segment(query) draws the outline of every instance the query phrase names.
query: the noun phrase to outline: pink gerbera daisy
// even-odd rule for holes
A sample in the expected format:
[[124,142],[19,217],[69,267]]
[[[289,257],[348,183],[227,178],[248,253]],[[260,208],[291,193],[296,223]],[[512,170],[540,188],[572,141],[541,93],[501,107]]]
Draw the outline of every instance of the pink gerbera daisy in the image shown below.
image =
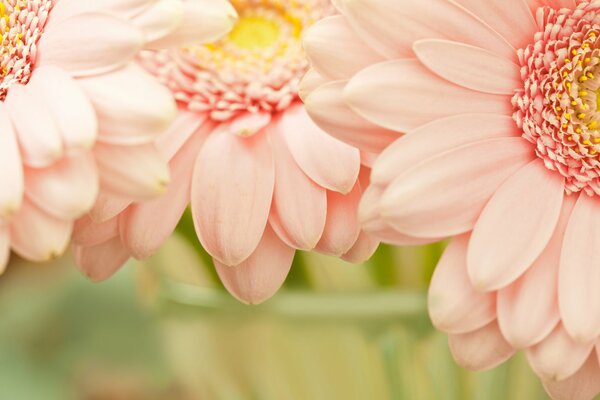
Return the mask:
[[243,302],[258,303],[267,299],[281,286],[289,271],[296,249],[313,250],[360,262],[372,254],[379,243],[366,234],[361,235],[357,218],[357,208],[361,193],[361,156],[358,150],[327,135],[310,120],[298,98],[298,85],[308,66],[300,41],[303,29],[317,20],[332,13],[333,9],[328,0],[294,1],[259,0],[237,0],[232,3],[241,17],[228,37],[213,45],[193,45],[170,51],[143,53],[139,61],[142,65],[171,89],[179,103],[179,115],[174,125],[163,135],[161,148],[170,160],[174,179],[165,196],[150,203],[138,204],[112,199],[106,203],[106,208],[115,211],[106,213],[101,224],[93,224],[90,218],[81,220],[76,239],[77,261],[86,274],[96,280],[105,279],[117,270],[131,255],[139,259],[153,254],[174,230],[190,201],[198,239],[213,257],[216,268],[227,289]]
[[384,151],[373,166],[372,185],[365,194],[360,213],[364,226],[384,240],[401,244],[426,242],[455,237],[440,263],[430,290],[430,312],[436,326],[450,333],[450,345],[459,362],[476,369],[493,367],[521,349],[525,350],[533,368],[555,399],[591,399],[600,389],[599,351],[595,347],[600,338],[600,254],[594,246],[600,242],[600,1],[543,0],[337,0],[341,14],[318,23],[306,37],[306,46],[315,69],[305,80],[307,108],[316,121],[333,134],[357,146],[374,150],[384,147],[395,131],[407,133]]
[[[163,48],[195,40],[215,38],[230,29],[233,12],[226,1],[170,0],[0,0],[0,164],[0,270],[4,270],[11,249],[31,261],[44,261],[62,254],[69,241],[74,220],[90,210],[96,199],[100,185],[117,189],[129,195],[143,198],[157,193],[168,178],[168,171],[159,158],[150,156],[146,143],[153,140],[156,130],[169,124],[174,116],[175,106],[170,93],[132,61],[142,48]],[[137,179],[136,171],[126,170],[132,163],[125,153],[136,154],[154,166],[143,179]],[[207,25],[210,29],[195,29],[186,22],[193,14],[195,23]]]

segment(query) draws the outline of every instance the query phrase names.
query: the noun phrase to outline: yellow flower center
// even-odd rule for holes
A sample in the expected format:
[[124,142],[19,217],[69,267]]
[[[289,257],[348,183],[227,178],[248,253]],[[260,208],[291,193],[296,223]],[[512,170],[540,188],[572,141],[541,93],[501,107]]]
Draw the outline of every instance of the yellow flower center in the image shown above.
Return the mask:
[[229,36],[229,40],[239,47],[245,49],[266,48],[272,45],[279,39],[281,32],[281,28],[276,22],[261,16],[247,16],[241,18]]

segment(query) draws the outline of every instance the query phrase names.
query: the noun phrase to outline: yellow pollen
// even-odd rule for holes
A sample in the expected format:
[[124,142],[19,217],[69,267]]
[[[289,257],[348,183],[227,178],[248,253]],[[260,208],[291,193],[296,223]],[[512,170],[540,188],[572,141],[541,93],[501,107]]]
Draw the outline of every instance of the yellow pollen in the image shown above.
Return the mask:
[[266,48],[273,44],[279,39],[281,30],[280,28],[275,22],[260,16],[248,16],[240,18],[240,19],[229,36],[229,39],[240,48],[247,49]]
[[[597,125],[597,121],[592,121],[588,126],[589,129],[592,130],[596,129]],[[596,139],[594,140],[599,140],[600,143],[600,139]]]
[[586,117],[586,114],[585,113],[581,113],[576,116],[580,119],[582,119]]

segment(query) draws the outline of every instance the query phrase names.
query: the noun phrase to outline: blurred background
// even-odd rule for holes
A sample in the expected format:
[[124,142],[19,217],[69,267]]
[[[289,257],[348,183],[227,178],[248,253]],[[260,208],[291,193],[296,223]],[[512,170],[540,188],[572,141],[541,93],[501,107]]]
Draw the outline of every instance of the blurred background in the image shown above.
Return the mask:
[[427,318],[425,289],[443,245],[395,250],[384,246],[368,264],[355,266],[330,258],[309,254],[298,254],[287,286],[273,299],[259,307],[242,306],[222,291],[203,253],[187,239],[184,225],[159,254],[143,264],[132,262],[107,283],[92,284],[79,274],[68,258],[49,265],[29,265],[15,258],[0,283],[0,399],[37,400],[149,400],[160,399],[179,400],[364,399],[522,400],[548,399],[521,355],[496,370],[483,373],[471,373],[456,367],[449,353],[445,336],[434,331]]

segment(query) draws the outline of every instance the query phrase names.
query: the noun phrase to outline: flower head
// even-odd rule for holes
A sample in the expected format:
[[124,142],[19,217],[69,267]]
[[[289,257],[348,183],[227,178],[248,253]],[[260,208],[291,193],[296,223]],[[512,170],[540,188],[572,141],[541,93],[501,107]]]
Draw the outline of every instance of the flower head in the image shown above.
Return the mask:
[[[455,237],[438,266],[430,292],[430,312],[435,325],[450,334],[450,346],[460,363],[475,369],[494,367],[522,348],[553,398],[590,399],[600,390],[598,354],[595,347],[600,335],[600,297],[596,288],[600,284],[595,247],[600,237],[596,222],[600,221],[600,102],[600,3],[596,1],[557,0],[499,1],[337,0],[341,15],[319,22],[306,36],[306,46],[315,70],[303,82],[308,112],[330,133],[368,151],[382,151],[374,165],[370,188],[366,191],[360,212],[365,228],[387,242],[402,244],[420,243]],[[392,145],[390,138],[403,133]]]
[[[168,171],[162,160],[149,154],[147,143],[152,142],[154,135],[147,127],[168,124],[174,116],[175,105],[171,94],[152,77],[133,64],[134,57],[145,47],[161,47],[203,39],[201,33],[185,28],[184,11],[197,14],[199,4],[193,1],[125,0],[86,1],[72,0],[1,0],[0,5],[0,161],[0,183],[0,269],[4,269],[11,249],[30,261],[43,261],[59,256],[68,245],[74,221],[90,210],[95,202],[100,186],[115,189],[126,187],[125,194],[141,197],[155,195],[168,180]],[[226,33],[230,25],[232,11],[225,1],[220,7],[212,6],[213,32],[204,32],[204,36]],[[150,177],[135,179],[135,172],[123,172],[125,150],[148,160]],[[105,161],[111,157],[111,166]]]
[[[366,174],[359,180],[361,157],[359,151],[327,135],[312,122],[304,110],[298,97],[299,81],[309,66],[301,46],[300,37],[306,27],[334,11],[328,0],[295,1],[255,0],[237,0],[232,2],[241,18],[227,37],[213,44],[187,45],[176,50],[143,53],[139,62],[174,93],[179,105],[179,115],[175,123],[161,138],[161,147],[170,163],[174,178],[165,196],[151,203],[122,203],[110,198],[103,224],[93,224],[89,219],[81,221],[76,240],[79,265],[95,279],[108,278],[131,255],[142,259],[155,252],[173,231],[190,202],[198,239],[213,257],[218,272],[225,285],[237,298],[249,303],[259,303],[270,297],[282,284],[290,268],[296,249],[313,250],[357,261],[368,258],[378,245],[377,241],[360,231],[357,218],[358,201],[366,181]],[[110,262],[99,260],[98,255],[113,254]]]

